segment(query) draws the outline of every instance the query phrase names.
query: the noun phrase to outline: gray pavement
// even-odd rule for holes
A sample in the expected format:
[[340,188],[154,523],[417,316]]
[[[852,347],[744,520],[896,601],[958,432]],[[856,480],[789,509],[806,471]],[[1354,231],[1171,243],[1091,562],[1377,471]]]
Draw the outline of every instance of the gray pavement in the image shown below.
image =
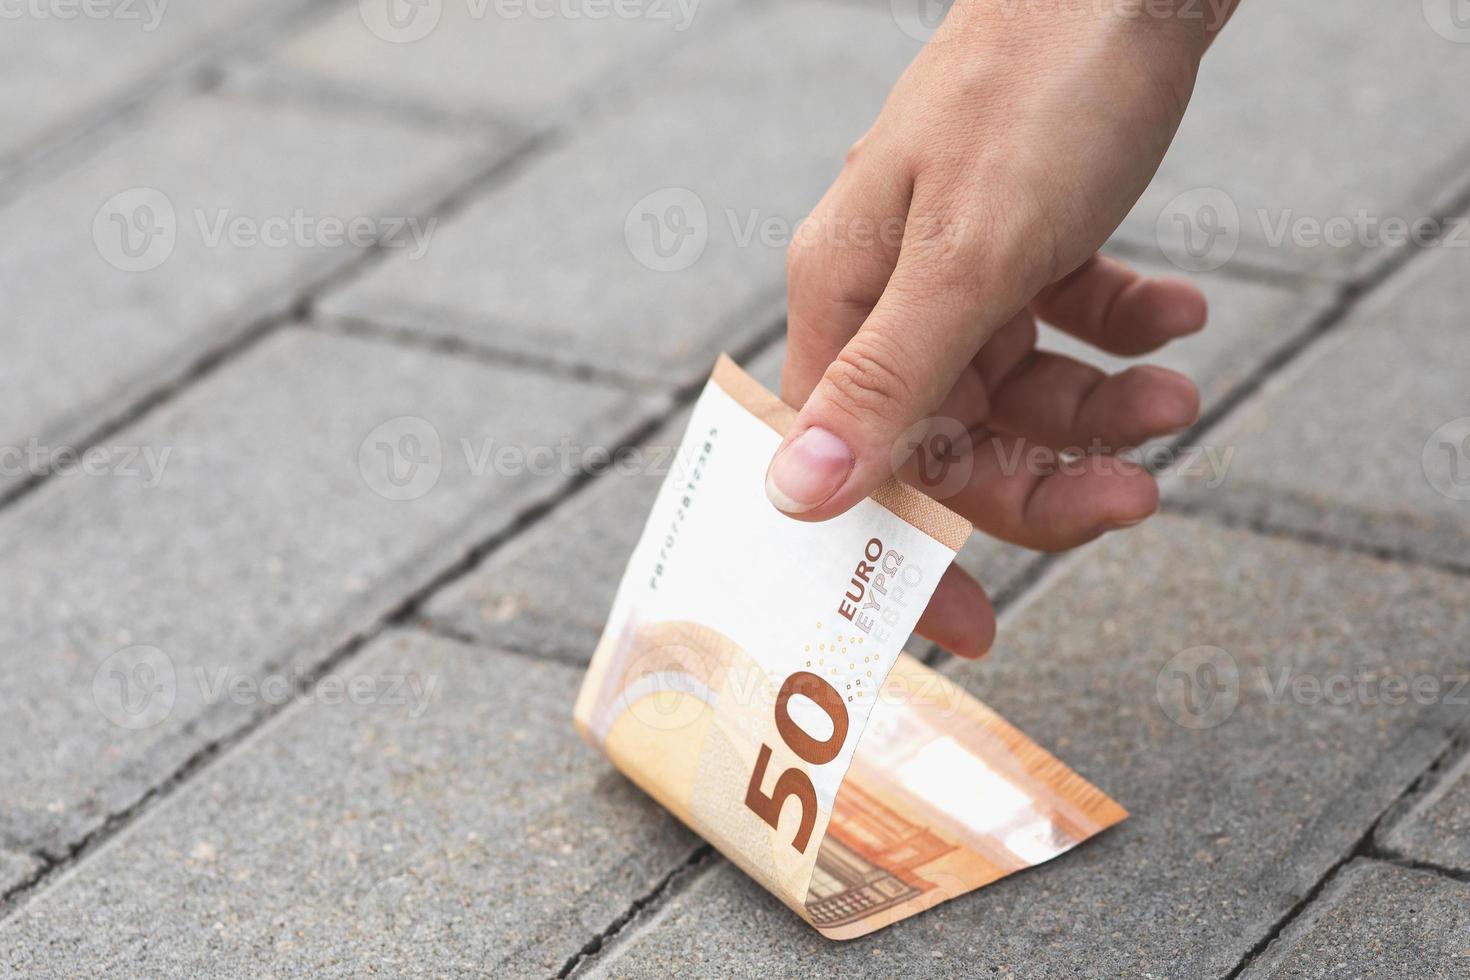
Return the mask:
[[[1435,571],[1402,567],[1176,517],[1164,517],[1075,555],[1003,621],[998,646],[986,662],[951,667],[950,673],[969,690],[1130,809],[1130,818],[1083,848],[845,946],[826,942],[733,868],[719,866],[627,936],[602,967],[609,976],[667,976],[685,961],[737,976],[831,974],[854,962],[871,963],[879,974],[952,976],[955,968],[1022,977],[1225,976],[1372,827],[1377,819],[1446,749],[1464,709],[1448,703],[1340,704],[1311,692],[1360,676],[1453,677],[1470,671],[1470,649],[1446,649],[1438,638],[1470,630],[1470,581]],[[1194,675],[1201,663],[1214,665],[1221,688],[1216,701],[1199,700]],[[725,922],[744,940],[732,948]]]
[[1308,913],[1244,975],[1249,980],[1268,978],[1392,977],[1415,976],[1451,980],[1465,976],[1470,967],[1470,927],[1465,918],[1465,907],[1470,898],[1470,885],[1438,875],[1371,861],[1355,861],[1337,876]]
[[[1470,79],[1469,34],[1434,3],[1250,1],[1210,55],[1175,149],[1110,247],[1153,273],[1196,272],[1214,310],[1208,330],[1152,358],[1201,381],[1202,421],[1149,456],[1167,483],[1163,515],[1069,555],[1050,558],[977,536],[959,559],[1002,601],[1001,639],[985,662],[933,662],[1130,809],[1131,819],[1066,856],[847,945],[826,942],[647,799],[571,731],[571,699],[660,474],[601,463],[625,449],[644,464],[678,437],[696,382],[725,348],[774,386],[782,359],[783,255],[792,227],[820,195],[925,33],[905,4],[823,0],[634,4],[601,18],[581,4],[178,1],[157,8],[103,4],[67,20],[32,2],[0,28],[0,255],[0,584],[9,600],[0,635],[0,976],[566,976],[1463,977],[1470,944],[1470,729],[1470,409],[1465,270],[1470,126],[1453,103]],[[1394,242],[1384,232],[1428,215],[1443,242]],[[1043,345],[1123,368],[1048,330]],[[1332,218],[1350,230],[1341,245],[1312,238]]]

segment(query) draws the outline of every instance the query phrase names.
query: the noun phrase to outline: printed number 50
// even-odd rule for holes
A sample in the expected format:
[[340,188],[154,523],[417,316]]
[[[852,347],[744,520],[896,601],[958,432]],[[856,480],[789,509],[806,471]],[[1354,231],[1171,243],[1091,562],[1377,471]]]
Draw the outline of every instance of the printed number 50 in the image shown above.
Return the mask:
[[[845,741],[849,725],[849,717],[840,695],[829,683],[813,673],[802,671],[789,676],[779,691],[774,711],[777,730],[788,748],[804,761],[813,766],[826,764],[836,757]],[[801,805],[801,820],[791,845],[802,854],[807,849],[817,816],[817,802],[815,789],[808,774],[799,768],[786,769],[777,779],[770,796],[765,795],[761,789],[772,752],[770,745],[762,744],[745,798],[745,805],[773,828],[777,828],[783,805],[788,798],[795,797]],[[788,706],[791,697],[798,694],[808,697],[830,717],[833,730],[827,739],[819,741],[802,729],[790,716]]]

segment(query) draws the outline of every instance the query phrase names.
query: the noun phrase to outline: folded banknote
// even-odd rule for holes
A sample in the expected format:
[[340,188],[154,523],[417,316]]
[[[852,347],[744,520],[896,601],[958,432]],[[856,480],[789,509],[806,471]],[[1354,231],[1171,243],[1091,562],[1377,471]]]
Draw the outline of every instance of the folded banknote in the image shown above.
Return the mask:
[[794,521],[775,510],[763,492],[766,467],[796,413],[723,356],[693,411],[686,435],[630,561],[577,700],[575,718],[580,733],[634,782],[830,939],[852,939],[1056,856],[1127,816],[1122,808],[947,678],[901,651],[944,571],[971,532],[968,522],[896,479],[842,516],[819,524]]

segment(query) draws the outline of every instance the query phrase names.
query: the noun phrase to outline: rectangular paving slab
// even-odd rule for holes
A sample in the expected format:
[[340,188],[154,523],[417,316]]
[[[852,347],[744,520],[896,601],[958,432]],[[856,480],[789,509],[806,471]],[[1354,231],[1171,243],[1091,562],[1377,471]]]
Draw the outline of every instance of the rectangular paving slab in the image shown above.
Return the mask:
[[948,668],[958,681],[1130,810],[1129,820],[1063,857],[849,944],[828,943],[738,872],[723,864],[635,922],[588,972],[623,977],[658,976],[689,968],[726,976],[812,975],[1085,977],[1226,975],[1442,751],[1465,710],[1453,704],[1393,704],[1339,693],[1346,681],[1391,671],[1434,678],[1465,671],[1470,653],[1443,643],[1470,628],[1470,581],[1431,570],[1396,565],[1174,517],[1161,517],[1125,534],[1110,536],[1063,565],[1003,619],[998,647],[987,661]]
[[268,74],[285,84],[326,90],[353,98],[416,107],[446,115],[506,117],[537,128],[564,116],[588,98],[629,76],[659,75],[659,62],[732,13],[739,3],[704,4],[699,0],[634,0],[614,5],[592,0],[546,3],[535,0],[439,0],[402,9],[405,15],[389,21],[387,3],[338,6],[314,23],[282,40],[272,52]]
[[304,5],[300,0],[212,0],[208,2],[171,3],[167,0],[116,0],[90,3],[16,3],[8,7],[0,37],[0,63],[5,65],[5,84],[0,87],[0,164],[37,141],[79,135],[111,104],[130,98],[158,77],[201,63],[207,56]]
[[[1377,843],[1386,851],[1470,875],[1470,755],[1465,755],[1456,762],[1424,792],[1407,801],[1377,832]],[[1461,701],[1470,697],[1470,673],[1455,681],[1461,686],[1457,694]]]
[[1305,980],[1351,977],[1435,978],[1439,980],[1458,980],[1470,973],[1470,884],[1434,874],[1375,861],[1357,860],[1348,865],[1250,969],[1241,974],[1247,980],[1282,978]]
[[[96,154],[0,208],[0,220],[11,232],[0,246],[7,326],[5,357],[0,359],[0,446],[6,449],[0,489],[38,468],[32,461],[88,433],[100,419],[125,411],[129,401],[182,375],[193,362],[264,316],[280,315],[299,302],[301,291],[365,251],[354,239],[370,242],[377,231],[407,254],[432,244],[432,227],[419,209],[440,197],[486,148],[481,142],[382,119],[257,101],[224,93],[172,103]],[[409,217],[423,233],[416,241]]]
[[[1452,25],[1452,3],[1383,4],[1370,0],[1334,2],[1328,17],[1314,0],[1280,0],[1271,3],[1242,5],[1206,56],[1186,118],[1157,176],[1124,225],[1122,239],[1174,257],[1187,269],[1214,268],[1231,261],[1345,277],[1361,269],[1366,253],[1396,235],[1401,241],[1416,218],[1438,214],[1465,186],[1465,165],[1470,159],[1470,124],[1463,115],[1447,111],[1446,94],[1470,86],[1470,60],[1464,56],[1470,31]],[[1207,13],[1220,5],[1202,2],[1188,9]]]
[[569,667],[397,631],[376,640],[274,720],[0,926],[0,968],[16,976],[128,975],[191,978],[207,975],[331,976],[549,976],[697,851],[698,841],[576,738],[569,716],[581,673]]
[[291,328],[275,335],[117,435],[117,445],[137,450],[131,474],[115,465],[55,478],[5,511],[0,520],[0,585],[7,597],[7,614],[0,622],[0,672],[8,679],[0,723],[0,847],[59,856],[114,814],[132,805],[200,751],[279,703],[287,686],[482,542],[564,489],[579,463],[558,448],[613,444],[656,406],[617,390],[356,339]]
[[1458,568],[1470,568],[1470,345],[1465,342],[1464,310],[1470,303],[1470,281],[1464,276],[1465,248],[1442,247],[1423,254],[1383,286],[1324,342],[1268,385],[1262,394],[1205,436],[1205,441],[1233,454],[1224,481],[1212,487],[1199,479],[1182,480],[1177,496],[1188,507],[1216,509],[1237,519],[1416,556]]
[[659,69],[659,84],[642,86],[599,117],[598,124],[553,150],[441,227],[433,252],[420,262],[392,261],[323,300],[327,315],[359,318],[668,385],[697,382],[721,349],[736,348],[778,320],[782,304],[786,247],[797,226],[837,174],[849,147],[869,126],[891,84],[919,47],[896,27],[888,11],[801,1],[732,20],[727,30],[704,32]]

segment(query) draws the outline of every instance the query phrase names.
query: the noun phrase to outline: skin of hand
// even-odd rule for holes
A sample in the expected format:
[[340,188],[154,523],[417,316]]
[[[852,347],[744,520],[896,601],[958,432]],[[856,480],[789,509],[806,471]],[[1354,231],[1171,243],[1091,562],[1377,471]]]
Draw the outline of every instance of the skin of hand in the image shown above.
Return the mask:
[[[1231,10],[1216,3],[1213,25],[1158,0],[1134,8],[1092,0],[958,0],[941,27],[896,84],[873,126],[849,151],[844,167],[792,242],[788,264],[788,349],[782,377],[782,398],[801,411],[767,471],[766,489],[774,505],[797,519],[820,522],[844,512],[896,473],[913,483],[909,454],[935,419],[955,419],[969,435],[964,481],[941,498],[983,532],[1036,550],[1059,551],[1144,520],[1158,507],[1158,488],[1148,471],[1110,454],[1188,427],[1198,418],[1199,393],[1186,377],[1158,367],[1137,366],[1112,376],[1082,362],[1036,349],[1038,318],[1106,352],[1135,357],[1204,327],[1204,295],[1182,279],[1148,279],[1097,252],[1148,185],[1179,125],[1209,40]],[[994,610],[979,583],[956,567],[948,569],[919,625],[919,632],[962,656],[983,656],[995,638]],[[1075,447],[1089,448],[1093,466],[1014,465]]]

